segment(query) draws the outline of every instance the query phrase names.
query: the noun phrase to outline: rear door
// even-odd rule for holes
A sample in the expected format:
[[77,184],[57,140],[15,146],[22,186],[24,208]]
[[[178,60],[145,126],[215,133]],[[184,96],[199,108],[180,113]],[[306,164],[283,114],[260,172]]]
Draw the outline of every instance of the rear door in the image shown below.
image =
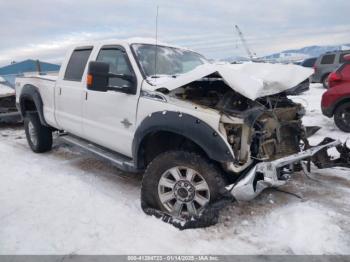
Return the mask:
[[82,133],[82,103],[85,98],[85,92],[84,88],[86,85],[86,77],[82,77],[86,74],[87,63],[93,48],[91,45],[87,47],[80,47],[73,50],[69,59],[66,65],[63,65],[63,68],[66,68],[65,72],[60,72],[60,76],[56,84],[55,98],[56,104],[56,120],[60,128],[61,128],[73,134],[80,136]]
[[[83,104],[83,108],[84,124],[83,122],[84,137],[89,140],[98,144],[127,156],[131,156],[132,143],[135,130],[136,115],[139,96],[140,82],[131,83],[125,80],[118,78],[110,78],[109,85],[116,89],[123,87],[128,86],[134,90],[133,94],[116,91],[99,92],[85,89],[87,93]],[[137,79],[127,53],[124,47],[116,45],[105,45],[96,53],[96,61],[109,63],[110,67],[110,73],[119,74],[130,75]]]

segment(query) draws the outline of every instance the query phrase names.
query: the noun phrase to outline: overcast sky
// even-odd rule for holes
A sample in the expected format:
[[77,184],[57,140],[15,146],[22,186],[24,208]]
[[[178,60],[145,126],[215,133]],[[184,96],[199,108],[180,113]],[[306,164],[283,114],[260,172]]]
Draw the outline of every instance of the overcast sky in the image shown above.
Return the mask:
[[238,24],[243,32],[251,49],[260,56],[292,48],[297,48],[309,45],[322,45],[350,43],[350,0],[257,0],[190,0],[186,1],[118,0],[97,0],[93,1],[85,0],[10,0],[0,0],[1,21],[0,32],[0,65],[6,64],[13,60],[18,61],[29,58],[60,62],[68,46],[81,42],[106,39],[134,37],[154,37],[156,8],[159,4],[159,40],[187,47],[202,53],[209,58],[221,58],[237,55],[246,55],[238,38],[233,29],[234,24]]

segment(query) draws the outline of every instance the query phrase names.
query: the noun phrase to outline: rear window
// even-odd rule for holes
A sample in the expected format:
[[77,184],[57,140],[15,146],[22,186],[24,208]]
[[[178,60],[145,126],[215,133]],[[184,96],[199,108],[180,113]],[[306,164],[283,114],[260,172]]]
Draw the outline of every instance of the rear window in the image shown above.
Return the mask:
[[339,59],[339,63],[344,63],[345,62],[344,57],[345,55],[349,55],[350,53],[345,53],[341,54]]
[[67,66],[64,78],[64,80],[77,81],[81,81],[87,62],[92,50],[92,46],[88,48],[81,48],[74,50],[71,56]]
[[316,59],[317,58],[309,58],[311,59],[307,59],[302,62],[302,66],[307,67],[313,67],[315,63]]
[[321,60],[321,64],[332,64],[334,63],[335,55],[333,54],[329,55],[324,55]]

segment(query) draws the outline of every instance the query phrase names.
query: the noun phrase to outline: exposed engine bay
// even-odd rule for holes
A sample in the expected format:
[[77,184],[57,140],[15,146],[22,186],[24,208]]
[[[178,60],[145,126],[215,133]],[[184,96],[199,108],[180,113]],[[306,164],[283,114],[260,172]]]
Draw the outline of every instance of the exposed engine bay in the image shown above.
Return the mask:
[[227,138],[228,143],[230,144],[235,156],[235,162],[225,168],[229,171],[239,173],[254,162],[261,161],[271,161],[295,154],[310,147],[307,138],[319,130],[319,127],[304,127],[302,123],[302,118],[305,114],[305,110],[301,104],[294,102],[287,97],[287,92],[265,97],[261,97],[253,101],[234,91],[220,78],[214,75],[191,83],[177,89],[170,94],[181,100],[186,100],[201,106],[218,110],[221,115],[220,127],[219,129],[222,135]]

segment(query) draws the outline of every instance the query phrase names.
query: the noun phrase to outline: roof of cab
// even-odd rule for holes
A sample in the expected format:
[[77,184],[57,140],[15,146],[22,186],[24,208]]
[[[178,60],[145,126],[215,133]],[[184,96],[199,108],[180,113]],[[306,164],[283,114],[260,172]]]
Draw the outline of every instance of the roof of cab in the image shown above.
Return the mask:
[[92,42],[88,42],[82,43],[78,45],[75,45],[75,49],[76,48],[84,46],[92,46],[111,45],[122,45],[143,44],[149,44],[169,47],[178,48],[186,50],[190,50],[190,49],[183,47],[171,44],[161,41],[157,40],[153,38],[133,37],[134,38],[120,39],[112,39],[100,41]]

